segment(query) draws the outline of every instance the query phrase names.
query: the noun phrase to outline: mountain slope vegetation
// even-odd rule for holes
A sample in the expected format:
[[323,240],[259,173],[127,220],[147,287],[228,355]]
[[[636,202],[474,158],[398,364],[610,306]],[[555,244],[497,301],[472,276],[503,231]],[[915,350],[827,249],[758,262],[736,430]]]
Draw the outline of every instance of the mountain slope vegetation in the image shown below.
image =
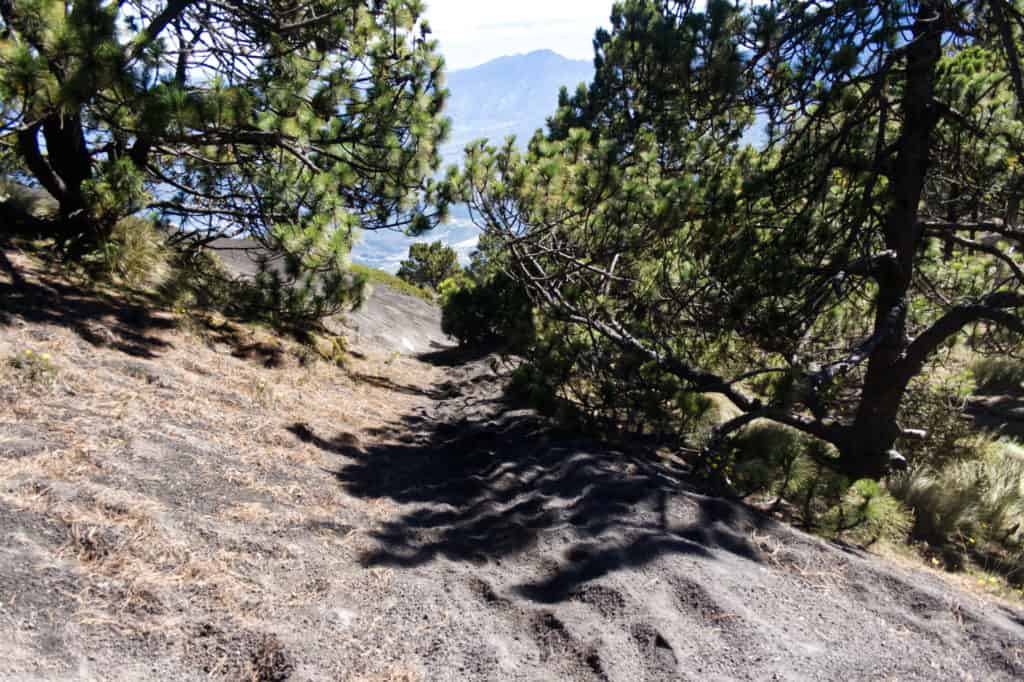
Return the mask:
[[[1024,432],[1024,0],[772,1],[623,0],[612,5],[609,28],[596,30],[592,66],[542,52],[499,60],[453,77],[463,94],[492,87],[493,104],[445,90],[444,66],[420,0],[125,0],[0,0],[0,679],[448,680],[835,679],[1024,679],[1024,447],[1013,438]],[[421,239],[457,206],[455,230],[479,230],[480,240],[417,245],[397,276],[349,263],[358,232]],[[456,116],[522,133],[545,106],[548,125],[521,139],[475,140],[443,175],[448,103]],[[557,91],[553,84],[587,67],[586,85]]]
[[[537,414],[505,401],[507,371],[497,359],[468,357],[436,346],[419,355],[391,353],[370,333],[354,339],[347,367],[337,367],[284,336],[222,318],[201,320],[111,291],[79,286],[19,250],[0,250],[0,315],[0,679],[35,680],[510,680],[765,679],[860,677],[1018,679],[1024,672],[1024,613],[1016,606],[966,591],[941,573],[902,565],[805,535],[743,505],[706,496],[692,488],[679,461],[559,433]],[[409,315],[425,302],[392,293],[363,312],[380,328],[411,337],[430,328]]]

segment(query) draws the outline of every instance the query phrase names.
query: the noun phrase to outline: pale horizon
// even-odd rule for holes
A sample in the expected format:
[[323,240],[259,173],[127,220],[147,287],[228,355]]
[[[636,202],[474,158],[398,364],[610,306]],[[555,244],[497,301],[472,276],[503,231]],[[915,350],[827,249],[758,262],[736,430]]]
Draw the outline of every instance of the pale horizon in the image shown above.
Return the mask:
[[513,3],[458,0],[427,0],[426,16],[449,70],[461,70],[477,66],[501,57],[528,53],[540,50],[551,50],[569,59],[591,61],[593,57],[593,35],[599,26],[607,26],[613,0],[521,0]]

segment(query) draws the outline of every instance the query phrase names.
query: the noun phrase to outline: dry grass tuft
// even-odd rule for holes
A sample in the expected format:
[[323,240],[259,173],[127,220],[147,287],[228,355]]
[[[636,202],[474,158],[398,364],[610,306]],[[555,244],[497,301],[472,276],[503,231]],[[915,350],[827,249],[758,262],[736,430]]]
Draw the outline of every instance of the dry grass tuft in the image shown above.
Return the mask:
[[[313,440],[303,441],[288,429],[299,423],[325,442],[365,443],[379,437],[368,434],[383,423],[393,422],[429,400],[413,391],[394,391],[394,384],[429,389],[440,371],[414,361],[383,356],[349,357],[344,368],[337,363],[342,341],[321,346],[332,358],[262,329],[215,318],[198,323],[183,311],[152,311],[142,319],[112,292],[104,298],[105,317],[76,319],[75,300],[60,303],[67,317],[0,325],[0,444],[20,447],[0,451],[0,503],[12,510],[35,514],[57,528],[52,546],[36,543],[54,564],[74,571],[73,591],[70,618],[78,627],[116,632],[140,641],[169,641],[191,660],[203,660],[210,676],[249,680],[284,679],[292,664],[281,640],[252,633],[244,624],[287,621],[289,612],[307,613],[339,584],[386,592],[396,578],[390,569],[364,570],[357,560],[377,542],[366,529],[393,518],[400,508],[394,501],[350,498],[333,475],[346,456]],[[73,283],[17,252],[8,255],[28,287],[74,287]],[[413,668],[395,666],[374,680],[422,680]],[[197,621],[214,623],[213,633],[192,648]],[[387,378],[379,384],[362,381],[367,376]],[[92,300],[93,293],[82,289],[82,300]]]

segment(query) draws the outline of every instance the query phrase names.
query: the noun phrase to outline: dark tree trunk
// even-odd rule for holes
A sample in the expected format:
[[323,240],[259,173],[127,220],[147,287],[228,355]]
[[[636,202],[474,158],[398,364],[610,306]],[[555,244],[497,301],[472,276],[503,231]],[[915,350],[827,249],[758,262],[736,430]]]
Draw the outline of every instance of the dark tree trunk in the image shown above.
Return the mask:
[[839,444],[844,469],[852,475],[874,478],[884,475],[890,463],[890,454],[900,434],[897,417],[909,380],[902,366],[907,345],[907,318],[908,292],[913,281],[915,260],[922,235],[918,223],[919,209],[929,165],[929,150],[939,113],[933,102],[935,69],[941,55],[941,38],[945,25],[944,2],[937,0],[922,3],[914,28],[912,41],[907,48],[906,85],[901,106],[903,117],[891,179],[891,198],[884,227],[886,248],[892,256],[877,275],[879,290],[875,304],[874,332],[882,339],[869,358],[860,400],[854,421]]
[[80,117],[76,115],[49,116],[44,122],[42,130],[46,141],[49,163],[64,184],[64,195],[59,198],[61,229],[66,238],[70,240],[74,249],[85,249],[100,242],[109,235],[110,227],[105,221],[92,214],[84,193],[83,184],[92,177],[92,162]]
[[[39,223],[44,233],[75,251],[81,251],[100,242],[109,235],[113,223],[93,215],[84,193],[84,183],[92,177],[92,161],[81,119],[77,114],[50,115],[38,124],[20,133],[18,139],[18,149],[28,169],[36,179],[57,201],[59,208],[57,220]],[[46,145],[46,156],[41,153],[39,135],[41,131]]]
[[900,434],[897,418],[904,391],[890,390],[888,394],[876,395],[864,391],[860,410],[853,424],[845,430],[837,445],[841,455],[840,468],[843,473],[855,480],[866,478],[879,480],[888,472],[892,464],[891,453]]

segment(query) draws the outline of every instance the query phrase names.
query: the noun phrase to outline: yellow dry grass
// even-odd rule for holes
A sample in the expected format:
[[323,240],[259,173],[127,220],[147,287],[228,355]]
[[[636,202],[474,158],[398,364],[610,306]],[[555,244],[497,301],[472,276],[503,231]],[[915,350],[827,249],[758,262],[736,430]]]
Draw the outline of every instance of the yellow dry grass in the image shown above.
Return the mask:
[[[216,321],[221,331],[229,327],[235,346],[166,310],[152,316],[167,323],[159,329],[128,330],[151,338],[151,357],[134,358],[117,347],[126,333],[121,321],[110,317],[87,320],[91,336],[107,343],[89,344],[73,324],[26,322],[0,326],[0,421],[36,433],[46,444],[28,456],[4,460],[0,473],[0,503],[43,515],[67,530],[64,544],[54,550],[53,561],[71,561],[88,579],[75,599],[79,606],[74,616],[82,625],[163,634],[184,632],[195,610],[230,614],[241,622],[256,618],[269,600],[291,605],[315,601],[317,590],[281,594],[260,583],[258,561],[248,552],[209,540],[209,535],[244,538],[254,527],[270,537],[287,535],[287,529],[329,523],[344,505],[370,517],[384,520],[395,513],[395,504],[378,500],[352,500],[330,475],[340,456],[294,437],[288,429],[298,424],[327,439],[343,434],[360,434],[398,419],[426,399],[352,378],[376,375],[404,385],[430,387],[437,372],[416,361],[369,355],[349,360],[349,371],[311,356],[301,344],[225,320]],[[187,472],[196,509],[167,502],[122,482],[153,480],[173,488],[172,473],[137,447],[139,439],[166,437],[184,441],[202,436],[201,450],[190,456]],[[19,381],[5,358],[26,350],[50,358],[55,380],[44,384]],[[373,543],[362,533],[313,532],[309,534],[330,551],[354,557]],[[41,287],[60,278],[22,253],[8,256],[28,283]],[[252,344],[279,349],[280,366],[272,369],[238,349]],[[239,497],[214,514],[196,511],[222,499],[226,490]],[[270,556],[289,556],[288,542],[281,540],[262,548]],[[390,575],[382,569],[367,576],[378,588],[386,589]],[[396,668],[379,679],[414,680],[415,673]]]

